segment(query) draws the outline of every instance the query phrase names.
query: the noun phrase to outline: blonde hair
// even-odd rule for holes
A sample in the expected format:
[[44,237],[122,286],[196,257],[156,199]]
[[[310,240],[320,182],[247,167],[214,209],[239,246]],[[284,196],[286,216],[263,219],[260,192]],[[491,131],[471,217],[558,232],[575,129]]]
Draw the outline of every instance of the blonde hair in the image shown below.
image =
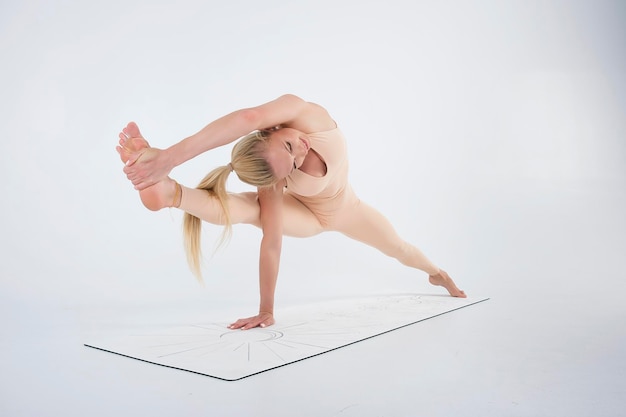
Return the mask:
[[[228,204],[228,194],[226,188],[226,183],[230,172],[234,170],[241,181],[257,187],[268,187],[277,184],[277,179],[264,155],[267,145],[267,140],[272,132],[265,130],[250,133],[239,140],[232,149],[231,162],[227,165],[216,168],[205,176],[196,188],[205,190],[217,198],[223,210],[223,219],[224,229],[218,244],[218,248],[232,236],[232,226]],[[184,246],[190,268],[196,277],[201,281],[201,219],[185,212],[183,224]]]

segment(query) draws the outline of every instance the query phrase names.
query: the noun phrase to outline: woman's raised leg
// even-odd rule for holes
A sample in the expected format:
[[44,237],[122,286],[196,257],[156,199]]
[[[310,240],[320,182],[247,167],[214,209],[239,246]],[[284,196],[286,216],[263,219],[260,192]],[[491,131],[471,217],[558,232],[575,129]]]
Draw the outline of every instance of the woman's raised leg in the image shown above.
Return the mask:
[[[223,210],[218,200],[205,190],[190,188],[179,185],[172,179],[168,177],[161,181],[138,192],[142,202],[148,209],[155,211],[167,207],[177,207],[207,222],[218,225],[225,224]],[[245,223],[259,225],[259,211],[256,193],[229,194],[229,205],[232,224]],[[123,162],[129,160],[131,156],[149,147],[148,143],[142,135],[137,125],[132,121],[122,131],[119,135],[120,140],[117,149]]]
[[[154,211],[167,207],[176,207],[209,223],[219,225],[224,225],[225,221],[223,210],[217,198],[207,191],[178,185],[174,180],[167,178],[139,192],[143,204],[149,209]],[[289,194],[285,194],[283,211],[284,219],[284,235],[296,237],[308,237],[320,233],[323,229],[317,218],[306,206]],[[228,200],[229,212],[232,224],[249,224],[260,227],[260,208],[256,192],[245,192],[243,193],[230,193]],[[141,151],[149,146],[135,123],[130,122],[119,135],[120,141],[117,150],[124,163],[134,154]],[[181,195],[177,194],[177,187],[181,187],[178,191]]]

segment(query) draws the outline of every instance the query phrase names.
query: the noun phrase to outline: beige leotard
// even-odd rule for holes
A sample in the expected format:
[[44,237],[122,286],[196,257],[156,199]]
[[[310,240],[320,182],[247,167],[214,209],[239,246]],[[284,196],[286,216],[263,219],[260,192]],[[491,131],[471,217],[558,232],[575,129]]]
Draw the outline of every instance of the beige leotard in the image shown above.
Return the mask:
[[326,165],[326,174],[321,177],[312,176],[300,170],[296,170],[286,178],[287,184],[286,192],[291,194],[311,210],[325,230],[333,229],[336,222],[343,212],[358,205],[359,200],[350,187],[348,180],[348,169],[347,144],[343,134],[339,128],[306,135],[310,141],[312,151],[316,152]]
[[[287,177],[283,201],[283,233],[288,236],[301,237],[313,236],[324,231],[336,231],[371,246],[409,266],[434,274],[440,270],[424,256],[417,248],[401,239],[387,219],[379,212],[359,199],[352,189],[348,181],[348,162],[346,141],[340,129],[336,129],[308,134],[312,150],[317,153],[326,165],[326,174],[321,177],[315,177],[299,170],[295,171]],[[213,224],[223,224],[224,217],[221,205],[218,200],[204,190],[185,188],[181,202],[181,208],[191,214]],[[244,223],[262,227],[257,192],[229,193],[229,207],[230,217],[233,224]]]

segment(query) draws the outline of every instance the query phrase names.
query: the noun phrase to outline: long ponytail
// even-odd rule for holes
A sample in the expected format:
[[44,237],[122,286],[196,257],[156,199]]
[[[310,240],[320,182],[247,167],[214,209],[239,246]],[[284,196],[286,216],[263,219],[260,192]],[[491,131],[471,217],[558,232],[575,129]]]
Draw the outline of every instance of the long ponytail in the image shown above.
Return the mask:
[[[226,184],[231,168],[227,165],[215,169],[205,176],[196,188],[206,190],[211,195],[217,198],[222,208],[223,217],[220,222],[225,225],[218,247],[222,245],[232,234],[232,227],[228,205],[228,198],[226,188]],[[183,222],[183,227],[184,245],[188,263],[192,271],[197,278],[201,280],[201,233],[202,219],[185,212]]]
[[[266,146],[266,141],[269,137],[269,131],[255,131],[243,137],[233,148],[231,155],[231,163],[213,170],[203,178],[196,188],[205,190],[212,196],[217,197],[222,209],[223,217],[219,219],[219,223],[225,226],[218,244],[218,248],[232,236],[232,226],[228,202],[228,194],[226,188],[226,183],[230,172],[234,170],[241,181],[257,187],[265,187],[274,185],[277,180],[263,154]],[[184,245],[189,266],[196,277],[201,281],[201,227],[202,221],[197,217],[185,212],[183,224]]]

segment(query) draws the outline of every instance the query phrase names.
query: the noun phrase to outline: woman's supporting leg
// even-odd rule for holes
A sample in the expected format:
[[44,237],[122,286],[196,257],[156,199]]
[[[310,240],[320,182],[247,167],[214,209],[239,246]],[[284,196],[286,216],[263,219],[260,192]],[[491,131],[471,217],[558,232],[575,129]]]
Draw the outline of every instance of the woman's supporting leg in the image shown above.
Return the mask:
[[418,248],[401,239],[389,221],[379,212],[370,206],[362,202],[358,202],[355,206],[345,209],[337,220],[333,228],[347,236],[373,247],[387,255],[395,258],[403,264],[423,271],[429,274],[429,279],[432,284],[445,287],[452,296],[459,297],[465,297],[465,293],[456,287],[452,279],[427,258]]

